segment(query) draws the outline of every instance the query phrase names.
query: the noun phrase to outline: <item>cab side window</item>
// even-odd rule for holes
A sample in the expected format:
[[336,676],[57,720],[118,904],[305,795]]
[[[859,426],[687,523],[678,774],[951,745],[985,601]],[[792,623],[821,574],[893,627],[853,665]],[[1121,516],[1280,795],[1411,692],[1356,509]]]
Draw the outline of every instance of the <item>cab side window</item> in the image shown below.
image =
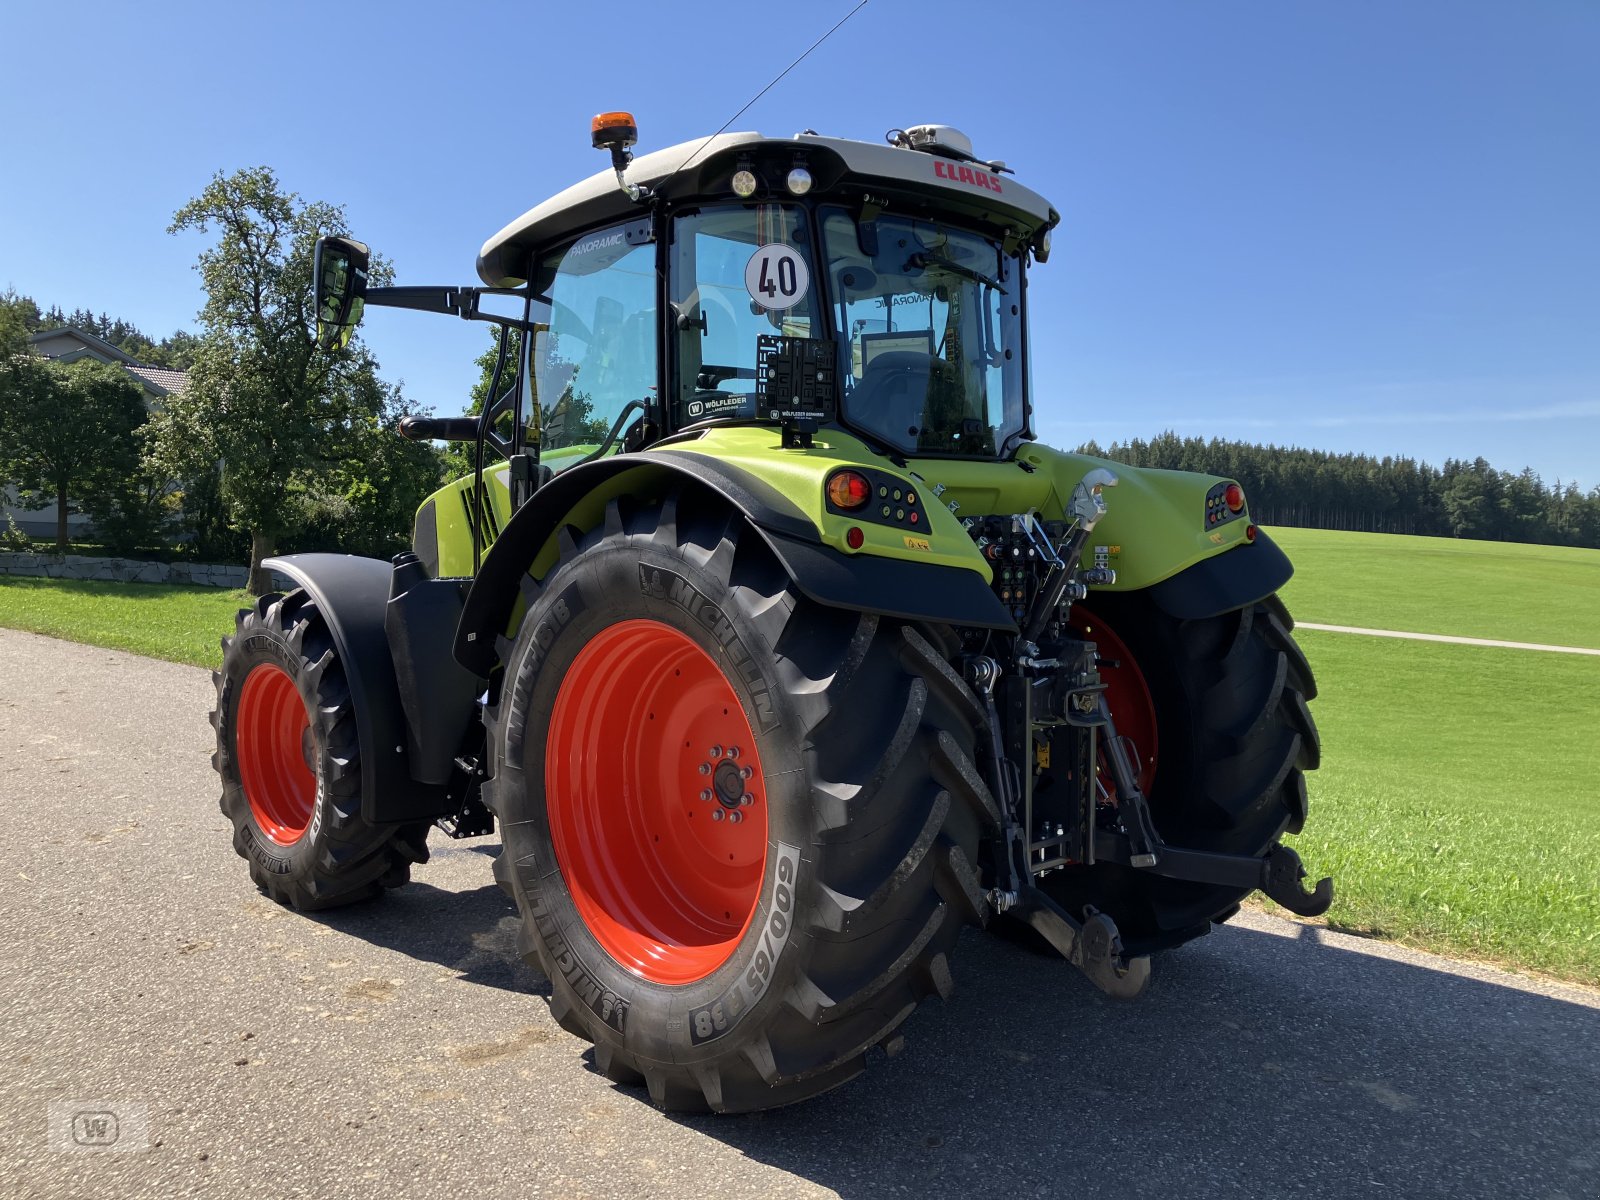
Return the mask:
[[542,439],[541,462],[559,472],[598,450],[631,402],[654,404],[657,375],[655,246],[651,243],[629,245],[622,225],[589,234],[545,259],[540,275],[549,304],[534,340],[532,398],[538,408]]

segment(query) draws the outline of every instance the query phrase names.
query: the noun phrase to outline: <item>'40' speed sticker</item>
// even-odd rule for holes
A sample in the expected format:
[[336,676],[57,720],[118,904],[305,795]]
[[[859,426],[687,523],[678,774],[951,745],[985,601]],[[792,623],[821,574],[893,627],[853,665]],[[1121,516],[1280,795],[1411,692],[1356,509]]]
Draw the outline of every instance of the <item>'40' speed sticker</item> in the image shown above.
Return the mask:
[[778,311],[790,309],[804,299],[809,287],[809,272],[803,256],[793,247],[778,243],[761,245],[748,261],[745,271],[745,285],[750,296],[764,309]]

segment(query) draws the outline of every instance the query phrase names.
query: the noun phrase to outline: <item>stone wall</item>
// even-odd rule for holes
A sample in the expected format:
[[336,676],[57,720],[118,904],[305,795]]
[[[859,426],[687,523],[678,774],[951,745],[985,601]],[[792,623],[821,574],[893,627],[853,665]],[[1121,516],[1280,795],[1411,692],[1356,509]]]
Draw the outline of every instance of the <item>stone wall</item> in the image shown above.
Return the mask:
[[[247,585],[248,567],[220,564],[164,563],[117,558],[70,555],[65,556],[25,553],[0,553],[0,575],[27,576],[88,580],[157,583],[175,583],[241,589]],[[295,585],[285,576],[274,571],[274,583],[277,588],[287,590]]]

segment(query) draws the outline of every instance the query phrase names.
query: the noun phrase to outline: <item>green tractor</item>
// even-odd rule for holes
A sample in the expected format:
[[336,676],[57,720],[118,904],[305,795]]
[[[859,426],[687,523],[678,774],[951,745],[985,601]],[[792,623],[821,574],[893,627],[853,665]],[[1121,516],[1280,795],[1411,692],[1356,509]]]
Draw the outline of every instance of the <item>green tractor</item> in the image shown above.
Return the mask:
[[1046,261],[1057,211],[945,125],[892,131],[885,146],[802,133],[786,140],[732,132],[637,158],[633,117],[612,112],[592,128],[612,167],[542,203],[489,239],[477,260],[483,287],[367,287],[367,247],[345,238],[321,242],[315,271],[319,343],[337,353],[370,304],[450,313],[503,327],[492,402],[479,417],[407,419],[404,436],[471,443],[476,470],[427,499],[416,516],[413,550],[387,562],[323,553],[270,560],[296,587],[241,613],[217,680],[217,766],[236,847],[267,894],[298,911],[355,903],[405,883],[434,826],[457,838],[501,831],[495,877],[520,911],[522,953],[550,980],[553,1017],[593,1046],[597,1069],[671,1110],[747,1111],[787,1104],[834,1088],[904,1043],[899,1030],[920,1000],[952,990],[951,955],[964,925],[986,926],[1065,957],[1111,996],[1139,994],[1153,955],[1209,931],[1256,889],[1299,915],[1326,911],[1332,882],[1307,890],[1299,858],[1278,839],[1301,828],[1320,742],[1307,706],[1316,686],[1277,591],[1292,574],[1286,556],[1253,524],[1239,483],[1199,474],[1141,470],[1043,447],[1033,440],[1026,294],[1029,266]]

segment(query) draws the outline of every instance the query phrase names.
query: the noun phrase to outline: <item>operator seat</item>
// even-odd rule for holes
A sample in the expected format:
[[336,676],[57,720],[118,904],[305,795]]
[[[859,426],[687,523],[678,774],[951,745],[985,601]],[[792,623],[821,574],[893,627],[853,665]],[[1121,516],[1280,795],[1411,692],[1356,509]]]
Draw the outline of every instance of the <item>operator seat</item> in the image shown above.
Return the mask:
[[927,416],[933,391],[956,382],[948,362],[936,355],[910,350],[883,351],[871,359],[851,397],[851,416],[855,422],[879,432],[896,444],[916,446],[927,423]]

